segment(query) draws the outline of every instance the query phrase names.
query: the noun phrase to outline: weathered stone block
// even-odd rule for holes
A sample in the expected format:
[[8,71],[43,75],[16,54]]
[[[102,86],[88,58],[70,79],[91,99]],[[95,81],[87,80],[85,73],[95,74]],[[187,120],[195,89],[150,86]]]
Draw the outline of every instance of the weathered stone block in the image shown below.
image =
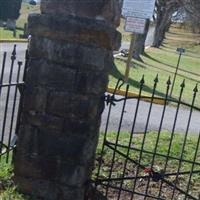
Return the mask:
[[59,91],[53,91],[49,94],[47,104],[47,110],[46,110],[48,114],[51,114],[62,117],[65,117],[69,110],[68,105],[69,107],[72,102],[71,101],[71,93],[70,93],[66,91],[65,92]]
[[39,132],[39,129],[36,127],[32,126],[28,124],[24,124],[23,121],[20,125],[20,128],[18,134],[18,140],[17,144],[18,144],[17,152],[17,156],[21,154],[21,153],[27,155],[32,154],[37,156],[38,154],[38,145],[40,145],[36,142],[38,141],[37,136]]
[[41,198],[44,200],[73,200],[71,199],[78,200],[84,200],[84,190],[81,186],[81,188],[76,187],[64,186],[59,185],[54,182],[50,182],[45,180],[38,180],[30,178],[15,176],[15,180],[18,184],[19,191],[20,190],[21,190],[26,194],[32,194],[33,198],[37,199],[38,200]]
[[104,21],[107,23],[112,24],[116,26],[119,26],[120,21],[121,9],[121,1],[119,0],[86,0],[88,1],[79,0],[73,1],[75,0],[60,0],[59,4],[54,0],[42,0],[41,3],[41,12],[45,14],[61,16],[65,16],[65,17],[69,15],[82,17],[83,18],[90,18],[98,20]]
[[42,59],[31,59],[29,63],[28,71],[26,81],[30,83],[31,83],[32,86],[41,86],[56,87],[67,89],[69,90],[69,91],[73,89],[74,81],[75,83],[76,74],[76,70],[64,67],[65,66],[54,63],[51,63],[46,60]]
[[81,71],[77,73],[76,83],[75,87],[77,92],[78,92],[81,94],[97,95],[102,94],[106,92],[106,87],[108,83],[108,75],[105,73],[93,72],[89,71],[81,72]]
[[[60,116],[62,117],[69,118],[69,116],[78,116],[79,120],[84,119],[98,119],[101,114],[102,108],[104,104],[103,98],[98,96],[92,95],[81,95],[81,90],[77,90],[80,91],[80,94],[64,92],[57,92],[53,91],[49,94],[47,104],[47,108],[46,112],[52,115]],[[85,94],[88,91],[84,91]],[[90,92],[89,90],[88,93]]]
[[48,90],[44,88],[40,87],[28,87],[28,85],[25,89],[24,95],[25,97],[23,101],[23,111],[33,111],[42,113],[45,112],[47,100]]
[[44,36],[50,39],[54,39],[58,38],[63,41],[71,43],[71,41],[75,42],[80,44],[87,45],[99,48],[103,48],[113,50],[119,49],[121,41],[121,34],[112,27],[104,22],[93,19],[86,19],[78,17],[69,16],[64,18],[63,17],[44,15],[37,14],[33,14],[29,16],[29,31],[32,36]]
[[[38,163],[42,158],[47,161],[54,160],[56,164],[57,160],[69,161],[72,162],[74,159],[74,163],[78,163],[82,165],[88,165],[88,161],[94,156],[94,151],[90,151],[91,149],[95,149],[96,147],[98,136],[97,132],[93,132],[87,135],[81,134],[79,130],[79,134],[71,134],[71,131],[67,132],[60,133],[53,130],[44,129],[29,125],[25,125],[21,127],[18,138],[19,138],[17,153],[17,157],[27,157],[31,159],[34,159],[38,157]],[[26,147],[26,149],[23,148]]]
[[100,119],[98,117],[91,119],[79,119],[79,116],[74,117],[69,115],[65,120],[63,131],[64,133],[68,131],[68,134],[71,135],[81,135],[88,138],[95,137],[95,135],[98,135],[100,123]]
[[73,42],[69,43],[61,41],[53,40],[47,39],[49,38],[44,38],[33,36],[31,40],[30,55],[31,58],[40,59],[46,59],[51,62],[64,65],[68,67],[72,67],[78,69],[96,71],[103,71],[101,70],[107,71],[113,66],[111,65],[107,65],[112,62],[111,61],[113,57],[112,53],[105,49],[91,47],[89,46],[84,46]]
[[28,155],[26,156],[22,154],[21,153],[18,157],[19,161],[15,168],[15,172],[19,176],[23,176],[27,178],[37,179],[42,180],[47,180],[51,182],[57,182],[57,184],[61,184],[66,187],[66,183],[70,186],[79,187],[83,187],[83,186],[86,182],[91,171],[88,170],[84,165],[80,165],[76,163],[71,162],[60,159],[55,160],[54,156],[52,159],[51,159],[43,157],[37,156],[39,157],[35,157]]
[[27,123],[32,124],[30,125],[34,126],[47,129],[48,130],[53,130],[62,132],[63,128],[64,120],[65,119],[45,114],[38,114],[35,112],[31,111],[27,113],[24,113],[24,118],[23,122],[26,124]]

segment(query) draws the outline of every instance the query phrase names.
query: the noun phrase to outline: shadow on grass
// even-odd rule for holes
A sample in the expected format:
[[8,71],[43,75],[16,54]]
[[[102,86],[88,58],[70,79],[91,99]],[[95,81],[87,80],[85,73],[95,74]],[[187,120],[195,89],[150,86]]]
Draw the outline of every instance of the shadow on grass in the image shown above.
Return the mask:
[[[143,56],[156,62],[161,64],[165,65],[174,70],[175,73],[176,66],[171,65],[160,61],[150,56],[150,55],[146,53],[145,52]],[[194,75],[199,77],[200,75],[200,74],[189,71],[179,68],[179,71],[182,72]],[[184,78],[188,78],[186,79],[192,80],[198,82],[200,82],[196,79],[190,78],[186,76],[182,75],[179,74],[179,76],[183,77]],[[174,73],[171,71],[165,70],[158,67],[157,67],[150,65],[150,66],[167,72]],[[145,64],[149,65],[148,63]]]
[[[111,75],[117,79],[121,78],[124,79],[124,75],[120,72],[115,64],[113,64],[112,70],[110,72]],[[131,78],[130,77],[128,83],[135,88],[140,89],[140,82],[137,81]],[[143,92],[144,91],[148,93],[152,94],[153,90],[154,89],[150,87],[145,85],[143,88]],[[155,95],[162,97],[165,97],[166,95],[166,94],[157,90],[155,91]]]
[[[192,45],[186,49],[186,53],[183,55],[191,58],[200,59],[200,56],[197,56],[198,53],[191,50],[189,49],[194,47],[198,45],[193,44],[195,45]],[[162,46],[164,47],[162,48],[160,48],[160,50],[169,52],[170,53],[176,53],[176,48],[171,48],[166,44]]]
[[154,58],[148,54],[146,53],[144,53],[143,56],[156,62],[170,67],[174,69],[175,69],[175,66],[167,64],[167,63],[162,62],[159,60],[155,58]]

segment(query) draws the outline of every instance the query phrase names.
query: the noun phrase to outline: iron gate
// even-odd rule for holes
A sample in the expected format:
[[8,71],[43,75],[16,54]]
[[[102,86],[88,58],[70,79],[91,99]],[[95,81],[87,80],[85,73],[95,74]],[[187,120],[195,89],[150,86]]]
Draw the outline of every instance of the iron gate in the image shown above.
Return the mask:
[[[3,62],[2,63],[0,74],[0,158],[6,159],[6,162],[10,161],[9,160],[11,150],[14,148],[16,140],[16,136],[18,128],[19,121],[17,120],[19,119],[18,115],[20,114],[19,109],[20,111],[20,103],[21,93],[23,89],[24,83],[24,67],[22,62],[20,61],[19,60],[16,64],[16,45],[14,45],[14,49],[10,55],[6,52],[2,55],[1,56]],[[9,56],[11,56],[11,60],[7,59],[8,55]]]
[[[193,89],[192,105],[187,104],[182,101],[185,85],[185,80],[180,86],[180,94],[178,100],[169,97],[171,82],[170,77],[168,81],[167,80],[165,98],[157,98],[155,95],[158,82],[158,75],[154,81],[154,85],[151,97],[147,97],[142,95],[145,85],[144,76],[140,82],[139,97],[129,97],[129,85],[126,86],[125,98],[116,95],[118,88],[125,83],[119,79],[113,94],[106,96],[107,108],[107,121],[105,125],[105,131],[102,135],[102,149],[97,154],[95,186],[109,199],[123,200],[158,199],[162,200],[167,199],[181,200],[192,199],[196,200],[200,199],[200,129],[193,135],[191,132],[194,125],[200,125],[199,120],[199,108],[195,107],[198,90],[197,84]],[[131,114],[132,118],[127,120],[132,123],[127,123],[126,117],[132,109],[133,111]],[[119,116],[118,121],[113,122],[113,113]],[[157,105],[153,103],[157,100],[163,101],[163,105]],[[120,105],[120,113],[113,110]],[[116,131],[111,128],[113,124],[117,124]],[[176,127],[184,125],[184,131]],[[157,127],[151,127],[151,123],[157,124]],[[169,115],[173,109],[173,117]],[[130,130],[127,132],[127,126],[130,126]],[[169,122],[171,126],[167,127]],[[143,114],[143,118],[139,116]],[[143,124],[139,123],[143,120]],[[197,116],[197,121],[194,120]]]
[[[182,101],[185,85],[184,80],[180,87],[180,94],[178,100],[169,97],[171,83],[170,79],[167,81],[165,98],[158,98],[155,96],[158,82],[158,76],[154,81],[154,85],[151,97],[143,96],[144,80],[143,76],[139,86],[139,96],[135,97],[129,97],[129,85],[126,86],[125,97],[120,97],[116,95],[118,88],[124,84],[122,80],[119,80],[112,95],[107,95],[105,99],[108,107],[107,114],[107,120],[105,124],[105,131],[103,135],[103,143],[101,151],[97,155],[96,176],[95,181],[96,187],[100,190],[110,199],[136,200],[145,199],[191,199],[198,200],[200,191],[200,134],[196,133],[194,137],[191,133],[192,123],[194,121],[193,116],[200,111],[195,105],[198,92],[197,85],[193,91],[193,96],[191,105],[187,104]],[[24,73],[24,67],[21,62],[16,63],[16,45],[11,56],[10,68],[6,60],[7,54],[4,52],[0,78],[0,151],[0,157],[5,156],[6,160],[9,160],[10,151],[15,145],[15,135],[18,129],[20,109],[20,100],[25,78]],[[168,109],[172,108],[167,105],[173,103],[173,119],[171,119],[171,126],[168,130],[163,130],[165,125],[166,121],[170,121],[167,117]],[[177,124],[181,124],[180,119],[186,112],[188,114],[185,124],[185,130],[177,132]],[[114,108],[120,107],[121,112],[114,112],[115,115],[119,116],[118,122],[112,123],[111,118]],[[155,105],[155,100],[163,101],[163,105],[159,107],[160,114],[153,112]],[[157,129],[151,126],[152,116],[159,115],[157,118]],[[132,118],[124,125],[125,118],[132,109],[133,111],[131,114]],[[113,124],[116,126],[116,131],[108,128]],[[182,106],[187,107],[185,112],[182,112]],[[130,101],[135,101],[130,103],[131,107],[126,108]],[[143,120],[144,124],[138,124]],[[127,126],[131,129],[127,132]],[[149,102],[144,104],[144,100]],[[146,108],[141,111],[142,107]]]

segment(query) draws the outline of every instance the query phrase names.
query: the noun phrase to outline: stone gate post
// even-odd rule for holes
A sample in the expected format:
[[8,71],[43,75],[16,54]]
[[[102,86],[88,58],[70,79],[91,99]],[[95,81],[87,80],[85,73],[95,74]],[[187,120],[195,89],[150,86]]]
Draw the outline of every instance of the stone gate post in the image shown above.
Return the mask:
[[108,73],[113,64],[113,58],[112,51],[119,48],[121,37],[115,28],[119,25],[120,15],[120,11],[119,0],[41,0],[41,14],[34,14],[29,16],[29,30],[32,37],[29,51],[30,57],[27,70],[21,121],[18,136],[17,148],[14,157],[14,165],[15,181],[22,192],[48,200],[83,200],[87,182],[91,176],[98,139],[98,135],[103,104],[102,97],[106,89],[108,82]]

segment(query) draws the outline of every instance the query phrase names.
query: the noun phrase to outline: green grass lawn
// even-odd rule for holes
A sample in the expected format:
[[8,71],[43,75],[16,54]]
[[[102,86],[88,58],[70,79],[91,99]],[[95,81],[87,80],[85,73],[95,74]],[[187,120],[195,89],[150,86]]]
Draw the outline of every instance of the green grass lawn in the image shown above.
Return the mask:
[[[146,50],[145,55],[141,56],[143,62],[139,62],[133,59],[132,62],[132,67],[130,71],[130,76],[129,83],[131,87],[130,90],[138,93],[139,82],[143,74],[145,75],[145,80],[146,88],[144,88],[144,94],[150,94],[152,91],[153,81],[157,74],[159,75],[159,81],[156,94],[159,96],[164,96],[166,91],[166,83],[169,76],[172,81],[179,56],[176,50],[177,47],[181,47],[186,48],[186,53],[182,57],[180,64],[178,75],[176,80],[173,95],[174,97],[178,97],[180,92],[180,85],[184,78],[186,82],[186,86],[183,97],[183,100],[190,104],[193,96],[193,89],[196,84],[200,82],[200,47],[199,43],[200,39],[200,35],[195,35],[191,33],[182,31],[181,29],[172,28],[167,35],[163,45],[160,49],[154,48],[150,48]],[[127,58],[115,58],[115,66],[113,66],[110,78],[109,86],[114,87],[116,83],[118,78],[123,77],[125,72]],[[200,94],[197,95],[197,100],[195,104],[200,108]]]
[[0,200],[31,200],[27,197],[26,197],[18,192],[17,189],[17,188],[14,184],[12,179],[13,175],[13,168],[9,160],[9,163],[6,163],[6,157],[4,156],[1,157],[0,166]]
[[[22,6],[20,12],[20,16],[16,22],[17,29],[17,33],[16,38],[19,38],[20,34],[23,34],[23,31],[22,31],[24,27],[24,24],[27,23],[28,17],[29,14],[34,13],[39,13],[40,11],[40,6],[38,5],[34,6],[27,3],[22,3]],[[0,28],[0,39],[14,39],[13,34],[13,32],[9,30],[5,30],[4,28]]]
[[22,6],[20,12],[20,16],[16,23],[18,28],[24,28],[24,24],[27,23],[28,17],[29,14],[34,13],[40,13],[40,5],[38,5],[34,6],[27,3],[22,3]]
[[[139,150],[142,150],[142,145],[144,134],[135,134],[132,141],[131,146],[133,148],[129,153],[129,157],[138,163],[141,159],[140,164],[145,167],[152,167],[151,164],[153,159],[153,155],[146,152],[156,152],[157,154],[154,158],[154,162],[153,167],[154,171],[163,173],[165,168],[166,158],[160,155],[168,155],[168,150],[171,139],[171,134],[168,132],[161,132],[157,148],[155,149],[156,144],[158,136],[158,132],[151,132],[146,134],[146,137],[144,141],[143,152],[141,155]],[[179,164],[179,160],[173,159],[172,157],[180,159],[181,154],[183,147],[184,136],[176,132],[173,137],[171,148],[169,155],[171,158],[168,159],[166,171],[168,173],[176,173],[178,169]],[[184,147],[183,159],[191,161],[194,161],[195,153],[198,143],[198,136],[194,135],[191,135],[187,137],[185,149]],[[101,179],[108,178],[113,157],[113,150],[106,147],[103,152],[103,162],[100,175]],[[125,159],[123,156],[116,152],[114,159],[112,178],[118,178],[123,176],[123,170]],[[197,196],[200,194],[200,173],[197,173],[192,176],[190,187],[190,191],[192,195]],[[130,138],[130,133],[124,132],[120,134],[118,144],[122,145],[117,147],[117,150],[121,152],[125,155],[127,155],[127,149],[122,146],[123,145],[128,146]],[[189,178],[189,173],[186,175],[180,175],[178,178],[178,186],[182,189],[186,191],[187,186]],[[128,161],[126,168],[126,177],[135,176],[137,166],[132,162]],[[149,191],[151,191],[150,193],[155,195],[158,193],[159,183],[161,182],[155,182],[151,181]],[[190,171],[192,168],[192,163],[182,162],[180,170],[181,172]],[[164,184],[163,187],[166,191],[164,195],[166,199],[170,199],[172,188]],[[147,179],[139,180],[142,184],[137,189],[136,191],[144,193]],[[107,141],[114,143],[116,142],[116,133],[108,133],[107,137]],[[132,180],[127,180],[123,182],[126,189],[132,190],[134,181]],[[100,136],[100,141],[97,153],[100,156],[103,139],[103,133]],[[169,181],[174,183],[176,176],[164,177]],[[200,148],[198,151],[196,158],[196,162],[200,163]],[[138,175],[141,176],[147,175],[145,174],[144,169],[140,168]],[[179,193],[176,193],[175,199],[183,199]],[[200,165],[195,165],[193,170],[200,170]],[[116,186],[121,183],[120,181],[111,183]]]
[[[13,168],[11,164],[6,164],[4,157],[0,161],[0,200],[35,200],[32,198],[28,197],[21,194],[17,191],[17,186],[13,183],[12,179],[13,175]],[[189,135],[187,139],[186,146],[184,150],[183,159],[193,161],[198,139],[198,135]],[[173,157],[180,158],[182,150],[184,136],[176,132],[174,135],[170,153],[169,155]],[[167,132],[161,132],[159,142],[157,147],[156,152],[163,155],[167,155],[171,134]],[[103,167],[101,173],[101,178],[107,178],[111,162],[114,152],[105,147],[104,152],[103,163]],[[154,152],[158,133],[154,132],[146,133],[146,138],[144,144],[144,151]],[[116,153],[115,162],[112,177],[121,177],[122,171],[124,164],[124,158]],[[200,174],[195,174],[192,179],[191,186],[192,194],[197,195],[200,191]],[[154,169],[159,172],[163,170],[166,158],[157,155],[155,156]],[[143,140],[144,134],[135,134],[133,138],[131,147],[133,147],[137,149],[141,149],[141,145]],[[147,167],[151,165],[152,159],[152,155],[144,152],[141,157],[142,159],[140,164]],[[119,144],[128,146],[130,135],[130,133],[122,132],[119,137]],[[169,159],[168,162],[167,172],[176,172],[178,165],[178,161],[173,159]],[[177,184],[182,184],[182,189],[186,187],[189,175],[179,176],[179,183]],[[131,150],[129,155],[131,159],[138,161],[140,156],[140,152],[136,150]],[[127,169],[127,175],[133,176],[134,171],[135,167],[133,163],[128,162]],[[103,141],[103,133],[101,133],[97,150],[97,159],[100,155]],[[116,137],[116,133],[110,132],[107,136],[107,141],[115,143]],[[191,164],[184,162],[181,167],[181,171],[186,171],[191,170]],[[133,187],[133,181],[125,181],[125,186],[127,189]],[[150,188],[155,192],[158,186],[156,182],[152,187],[152,182]],[[126,155],[127,150],[123,148],[119,147],[117,149]],[[196,162],[200,163],[200,150],[197,154]],[[200,170],[200,165],[195,165],[193,170]],[[139,173],[140,175],[144,175],[144,171],[142,169]],[[171,177],[167,180],[173,181],[174,177]],[[94,178],[96,172],[94,170]]]
[[[14,38],[13,35],[13,31],[7,30],[3,28],[0,28],[0,39],[13,39]],[[23,31],[21,30],[17,30],[16,33],[16,38],[19,38],[20,34],[23,34]]]

